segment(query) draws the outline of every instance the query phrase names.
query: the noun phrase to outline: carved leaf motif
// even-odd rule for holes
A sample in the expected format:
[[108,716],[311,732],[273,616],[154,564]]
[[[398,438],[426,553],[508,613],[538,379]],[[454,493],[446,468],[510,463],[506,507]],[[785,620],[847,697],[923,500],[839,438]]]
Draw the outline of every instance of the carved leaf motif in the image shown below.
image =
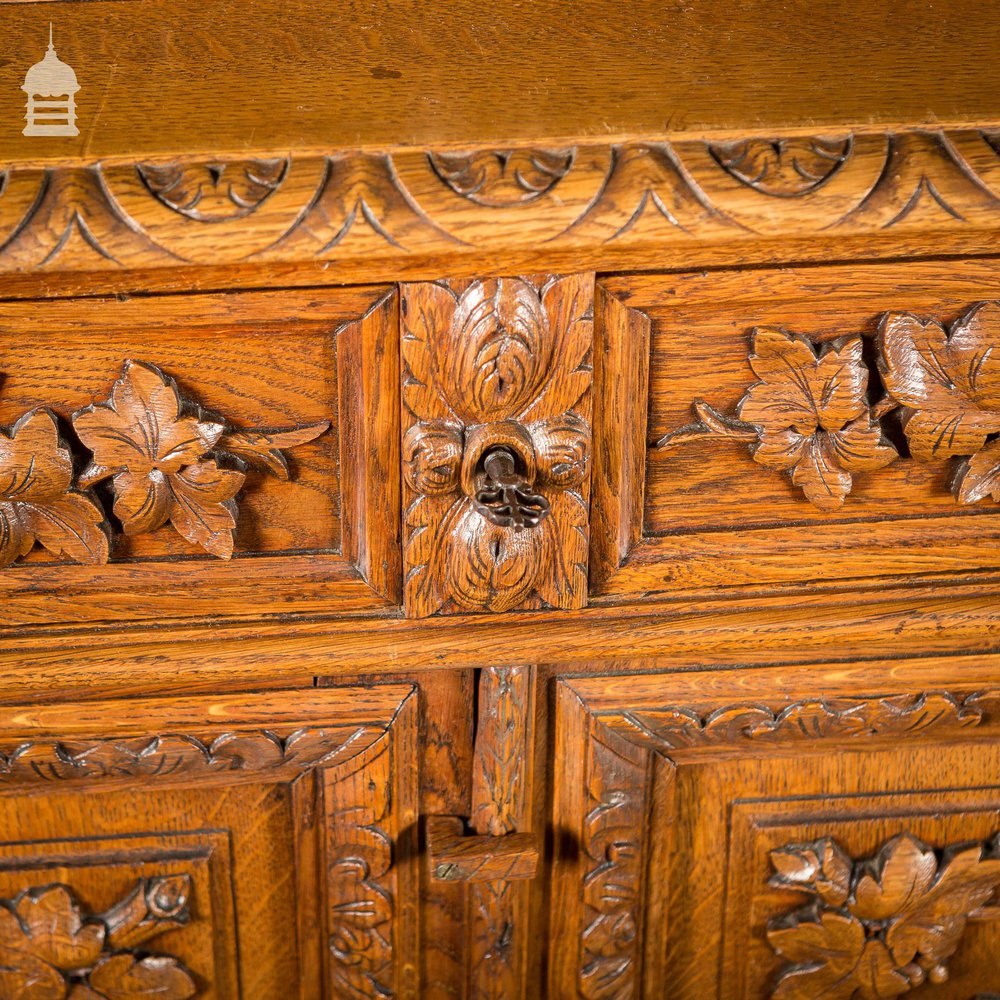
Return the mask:
[[403,327],[401,338],[401,348],[404,364],[402,395],[404,404],[418,420],[460,422],[443,394],[443,386],[439,386],[434,357],[434,345],[441,332],[451,327],[457,300],[449,288],[439,284],[426,283],[420,286],[419,294],[404,300]]
[[508,207],[533,201],[550,191],[568,172],[573,160],[573,150],[527,150],[481,151],[470,153],[431,153],[428,158],[432,169],[442,182],[454,192],[477,204],[492,207]]
[[244,162],[182,165],[174,164],[161,165],[137,164],[136,169],[143,184],[161,203],[189,219],[211,223],[246,217],[281,186],[289,167],[288,158],[278,158],[269,160],[250,160]]
[[539,485],[565,490],[578,487],[586,479],[591,451],[591,432],[589,424],[575,413],[568,412],[556,417],[535,422],[529,426],[528,430],[534,444],[539,477]]
[[535,585],[546,534],[540,530],[512,531],[494,524],[481,516],[466,498],[454,506],[442,526],[442,532],[451,540],[445,568],[447,592],[452,595],[457,605],[468,610],[508,611],[523,602]]
[[89,975],[89,985],[107,1000],[141,1000],[148,997],[157,1000],[188,1000],[196,994],[196,987],[192,978],[185,968],[175,959],[167,956],[149,956],[138,958],[130,953],[119,953],[101,960]]
[[407,483],[415,492],[429,494],[447,493],[457,489],[463,453],[463,435],[460,426],[440,421],[413,424],[404,436],[402,450],[404,473]]
[[435,342],[437,366],[446,398],[465,423],[480,423],[507,419],[516,415],[536,396],[548,374],[555,347],[542,301],[532,284],[520,279],[493,279],[473,282],[459,298],[452,321],[444,335],[439,334]]
[[288,462],[282,450],[308,443],[326,432],[330,426],[329,420],[317,423],[279,430],[227,429],[218,441],[217,450],[234,455],[250,464],[267,470],[279,479],[287,481],[290,477]]
[[220,468],[214,460],[207,460],[186,467],[169,478],[171,494],[169,516],[172,524],[185,539],[205,549],[210,554],[224,558],[231,558],[234,543],[237,508],[233,499],[242,487],[245,478],[243,473]]
[[956,951],[970,915],[990,900],[1000,887],[1000,835],[988,855],[982,844],[962,845],[939,854],[906,833],[891,839],[875,858],[852,863],[830,839],[771,852],[778,873],[771,883],[814,893],[819,898],[806,908],[771,922],[767,936],[774,949],[794,964],[782,971],[774,996],[794,1000],[809,1000],[818,995],[874,1000],[897,996],[922,984],[929,975],[935,983],[947,979],[946,961]]
[[975,454],[963,462],[956,478],[955,487],[959,501],[963,503],[975,503],[991,495],[994,500],[1000,503],[1000,438],[990,442]]
[[762,193],[778,197],[798,197],[817,189],[837,171],[851,153],[851,138],[802,137],[793,139],[771,140],[755,139],[709,145],[709,151],[718,164],[736,179]]
[[65,886],[55,885],[24,894],[18,902],[15,911],[36,956],[56,968],[67,970],[86,967],[96,962],[104,946],[105,927],[98,922],[84,922],[75,900]]
[[1000,302],[985,302],[974,307],[947,331],[939,322],[922,320],[910,314],[890,313],[883,318],[878,331],[879,367],[885,386],[892,399],[907,409],[903,425],[913,458],[923,462],[955,455],[971,455],[984,446],[988,434],[1000,432]]
[[38,409],[25,414],[11,429],[9,436],[0,431],[0,569],[28,552],[36,541],[57,556],[63,555],[79,562],[97,564],[106,562],[109,555],[109,544],[102,510],[90,496],[71,488],[72,462],[69,452],[60,442],[56,418],[48,410]]
[[825,511],[839,508],[850,491],[855,473],[878,470],[899,457],[871,414],[866,399],[868,373],[862,359],[862,340],[857,336],[816,349],[805,339],[771,327],[754,330],[753,351],[748,361],[760,381],[751,387],[737,409],[740,420],[759,428],[759,442],[752,448],[755,461],[767,467],[791,471],[792,480],[815,506]]

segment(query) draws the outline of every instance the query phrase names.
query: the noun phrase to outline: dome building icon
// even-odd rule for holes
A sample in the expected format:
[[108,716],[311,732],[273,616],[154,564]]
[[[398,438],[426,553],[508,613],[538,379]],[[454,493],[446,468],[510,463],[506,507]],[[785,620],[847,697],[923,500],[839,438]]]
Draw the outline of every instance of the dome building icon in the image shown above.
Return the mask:
[[58,58],[52,40],[52,28],[50,23],[50,34],[47,52],[42,60],[28,69],[21,89],[27,94],[26,125],[22,133],[27,136],[74,136],[80,134],[76,124],[75,95],[80,89],[74,70]]

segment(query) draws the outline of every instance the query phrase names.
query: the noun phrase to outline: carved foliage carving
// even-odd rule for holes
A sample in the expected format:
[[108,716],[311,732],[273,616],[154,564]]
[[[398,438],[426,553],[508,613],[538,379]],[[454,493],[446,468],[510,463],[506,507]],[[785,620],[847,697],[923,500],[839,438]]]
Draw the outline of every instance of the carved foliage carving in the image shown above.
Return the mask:
[[331,797],[327,822],[330,863],[328,888],[330,937],[329,945],[332,961],[333,996],[363,1000],[394,996],[393,927],[395,904],[390,870],[393,864],[393,840],[385,825],[392,808],[392,760],[388,742],[382,741],[373,757],[362,760],[360,769],[341,779]]
[[[411,616],[463,610],[504,611],[520,606],[580,607],[585,599],[592,327],[592,282],[587,275],[548,279],[540,287],[527,279],[475,280],[459,293],[441,284],[410,285],[405,292],[403,402],[410,419],[403,440],[405,499],[405,603]],[[537,496],[548,505],[545,516],[521,519],[524,526],[495,523],[477,509],[475,497],[484,490],[484,465],[500,448],[510,452],[524,496]]]
[[873,407],[868,404],[870,382],[877,377],[863,361],[863,337],[854,335],[817,346],[797,334],[772,328],[754,329],[749,365],[758,378],[737,406],[735,418],[723,415],[701,399],[692,404],[698,421],[662,437],[654,447],[660,450],[707,437],[721,437],[748,442],[755,462],[788,472],[810,501],[821,510],[834,510],[842,505],[851,488],[854,474],[881,469],[899,456],[885,435],[882,420],[898,408],[911,458],[923,462],[959,457],[951,487],[959,503],[975,503],[991,495],[1000,501],[1000,323],[1000,302],[984,302],[973,307],[948,331],[941,323],[904,313],[887,313],[879,321],[876,338],[878,370],[885,396]]
[[[398,259],[411,254],[549,245],[597,250],[608,241],[657,245],[826,234],[994,227],[1000,212],[996,132],[957,130],[871,134],[843,137],[753,139],[721,144],[704,142],[597,144],[562,150],[476,150],[465,153],[406,151],[389,156],[366,153],[269,159],[210,159],[202,163],[89,165],[52,170],[12,167],[0,174],[0,270],[152,267],[258,259],[285,261],[377,255]],[[207,225],[216,229],[206,241],[197,233]],[[530,225],[525,225],[524,205],[531,206]],[[250,216],[254,225],[237,224]]]
[[898,736],[932,732],[936,734],[977,726],[983,721],[983,704],[999,695],[984,692],[958,698],[947,692],[931,692],[913,696],[908,695],[876,698],[801,701],[778,710],[755,704],[725,706],[706,714],[680,707],[626,713],[623,717],[626,726],[632,726],[666,749],[732,744],[744,741],[807,742],[827,738],[863,738],[873,736]]
[[189,971],[176,958],[140,951],[138,947],[166,930],[186,925],[190,919],[188,900],[191,888],[190,876],[182,874],[141,879],[130,893],[104,913],[85,915],[70,888],[60,883],[26,890],[11,900],[0,900],[0,996],[15,998],[65,998],[69,1000],[137,1000],[154,996],[162,1000],[187,1000],[196,994],[196,985]]
[[637,971],[643,865],[641,837],[644,823],[645,766],[626,745],[616,746],[612,734],[594,727],[588,746],[587,789],[588,810],[584,818],[581,842],[586,868],[582,885],[582,897],[586,914],[581,934],[577,985],[580,996],[591,999],[635,996],[638,990]]
[[198,406],[182,398],[173,379],[151,364],[128,360],[106,401],[75,412],[71,422],[76,435],[92,454],[90,463],[74,482],[72,454],[60,438],[56,417],[45,408],[28,412],[6,434],[0,429],[0,568],[27,554],[36,541],[52,552],[85,563],[106,563],[111,554],[104,510],[90,488],[113,476],[113,512],[127,535],[150,533],[169,521],[186,540],[223,559],[232,556],[237,513],[236,498],[244,484],[246,466],[254,465],[288,480],[288,464],[281,450],[313,440],[329,428],[328,422],[281,430],[246,430],[229,427],[222,419],[206,415]]
[[430,153],[428,159],[434,173],[452,191],[477,204],[490,207],[505,207],[532,202],[551,191],[571,168],[574,150],[527,150],[481,151],[469,153]]
[[345,741],[345,733],[321,729],[299,729],[284,738],[268,731],[247,732],[233,731],[202,739],[189,735],[166,734],[149,737],[125,738],[71,742],[46,741],[22,743],[11,750],[0,753],[0,784],[55,780],[136,777],[170,777],[179,775],[263,771],[294,764],[302,769],[316,765],[339,750]]
[[790,963],[782,970],[772,996],[778,1000],[809,1000],[820,995],[836,1000],[889,1000],[926,983],[943,983],[948,977],[947,961],[956,951],[970,915],[990,900],[1000,886],[1000,834],[989,844],[958,844],[938,852],[905,833],[888,841],[873,859],[853,860],[830,838],[800,845],[790,845],[770,854],[776,872],[771,884],[808,893],[814,898],[807,906],[769,922],[768,939],[773,949]]
[[792,139],[766,140],[760,139],[742,140],[730,143],[711,144],[708,149],[716,162],[728,173],[751,188],[764,194],[781,197],[797,197],[811,192],[828,180],[850,155],[851,138],[829,138],[804,137]]
[[29,553],[36,541],[56,556],[64,556],[83,563],[99,564],[108,561],[109,539],[103,510],[92,495],[73,487],[73,462],[69,450],[60,438],[56,417],[49,410],[37,409],[23,415],[8,432],[0,428],[0,568]]
[[170,209],[198,222],[220,222],[249,215],[280,186],[289,168],[289,160],[285,158],[223,163],[153,165],[141,163],[135,167],[142,182],[155,198]]

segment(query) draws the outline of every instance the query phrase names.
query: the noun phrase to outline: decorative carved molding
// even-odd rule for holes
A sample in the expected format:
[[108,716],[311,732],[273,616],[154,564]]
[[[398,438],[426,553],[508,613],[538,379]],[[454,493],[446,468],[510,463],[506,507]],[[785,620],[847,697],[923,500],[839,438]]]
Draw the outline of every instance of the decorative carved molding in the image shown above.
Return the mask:
[[813,191],[832,177],[850,155],[852,138],[803,138],[772,140],[755,139],[709,145],[710,154],[725,171],[746,185],[761,193],[778,197],[800,197]]
[[962,130],[871,134],[831,138],[751,139],[725,144],[703,142],[594,144],[563,150],[402,151],[391,156],[365,153],[263,160],[215,158],[199,164],[143,163],[56,168],[8,167],[0,194],[0,271],[113,269],[224,262],[378,258],[402,260],[415,254],[466,253],[492,249],[533,250],[540,245],[598,253],[607,242],[651,247],[798,237],[996,228],[1000,219],[1000,159],[996,131]]
[[267,771],[292,765],[300,769],[313,767],[335,755],[354,734],[354,730],[300,729],[284,738],[269,731],[245,732],[224,732],[210,739],[169,733],[151,736],[63,742],[48,740],[21,743],[6,753],[0,751],[0,784],[81,779],[124,778],[171,778],[181,775]]
[[847,1000],[890,1000],[926,983],[939,984],[948,980],[948,960],[957,951],[969,917],[1000,890],[1000,833],[988,844],[957,844],[936,852],[906,832],[889,840],[874,857],[853,861],[831,838],[771,851],[771,860],[777,872],[770,884],[812,894],[813,902],[769,923],[767,935],[770,946],[790,963],[782,970],[772,996],[777,1000],[809,1000],[820,995]]
[[755,462],[787,473],[812,504],[823,511],[837,510],[850,492],[855,474],[876,471],[900,457],[884,431],[882,420],[899,408],[910,457],[920,463],[959,457],[952,479],[952,492],[960,503],[971,504],[990,496],[1000,501],[1000,325],[1000,300],[976,304],[947,331],[941,323],[904,313],[885,313],[879,322],[876,337],[878,373],[884,394],[874,408],[868,404],[869,385],[877,376],[864,362],[862,336],[853,335],[819,345],[788,331],[767,327],[753,329],[749,365],[758,378],[737,406],[735,417],[724,415],[699,398],[693,405],[697,421],[662,437],[652,446],[656,451],[712,437],[748,442]]
[[[494,1000],[514,1000],[526,994],[526,956],[530,951],[528,936],[528,887],[514,879],[534,876],[540,852],[540,838],[532,834],[531,796],[535,668],[523,667],[489,667],[480,671],[477,727],[473,761],[471,826],[476,833],[490,836],[499,848],[513,849],[507,873],[501,879],[474,883],[469,887],[471,996]],[[523,863],[528,857],[534,862],[529,866]]]
[[508,207],[535,201],[553,189],[572,167],[574,150],[525,150],[481,151],[470,153],[428,153],[429,163],[441,182],[457,194],[479,205],[491,207]]
[[473,281],[459,291],[440,283],[404,286],[403,368],[403,420],[405,606],[411,617],[459,611],[506,611],[518,607],[577,608],[585,603],[589,489],[592,320],[592,277],[582,275],[547,279],[538,284],[523,278]]
[[197,993],[195,981],[182,963],[169,955],[152,954],[138,947],[165,931],[186,925],[190,919],[188,901],[191,889],[190,875],[182,874],[140,879],[132,891],[108,910],[97,914],[84,914],[70,887],[59,883],[25,890],[12,899],[0,901],[0,993],[5,997],[70,997],[76,1000],[136,1000],[154,995],[161,1000],[187,1000]]
[[646,762],[626,745],[598,725],[592,728],[586,751],[586,809],[581,830],[581,848],[585,858],[581,895],[586,916],[580,928],[577,987],[579,995],[590,1000],[638,995],[640,985],[638,975],[644,863],[642,838],[645,810]]
[[827,738],[858,738],[928,734],[941,735],[979,725],[983,721],[986,702],[1000,699],[999,692],[984,692],[958,697],[944,691],[891,697],[800,701],[777,710],[758,704],[738,704],[718,708],[706,714],[680,707],[625,712],[620,723],[604,720],[622,732],[632,727],[665,751],[691,747],[727,745],[748,741],[808,743]]
[[280,187],[288,171],[289,161],[286,157],[267,160],[251,160],[239,162],[182,165],[172,164],[163,166],[137,164],[136,169],[140,178],[152,195],[164,205],[186,217],[199,222],[220,222],[249,215],[257,209],[265,199]]
[[27,554],[36,541],[55,554],[85,563],[102,564],[110,559],[109,531],[104,510],[90,488],[112,476],[113,512],[126,535],[147,534],[170,522],[184,539],[225,560],[233,554],[237,511],[236,498],[244,485],[246,468],[253,465],[287,481],[290,471],[282,450],[311,441],[329,429],[329,422],[278,430],[234,429],[181,396],[174,380],[153,365],[128,359],[107,400],[75,412],[71,424],[81,443],[92,452],[90,463],[73,484],[73,460],[68,446],[60,439],[56,415],[41,407],[25,414],[8,432],[0,428],[0,568]]
[[327,772],[326,848],[328,860],[327,898],[332,985],[331,996],[371,1000],[398,995],[396,979],[404,962],[414,960],[397,941],[401,905],[396,902],[417,886],[402,888],[398,883],[396,843],[401,828],[400,813],[412,803],[395,801],[397,776],[394,772],[393,756],[388,739],[383,739],[336,774]]

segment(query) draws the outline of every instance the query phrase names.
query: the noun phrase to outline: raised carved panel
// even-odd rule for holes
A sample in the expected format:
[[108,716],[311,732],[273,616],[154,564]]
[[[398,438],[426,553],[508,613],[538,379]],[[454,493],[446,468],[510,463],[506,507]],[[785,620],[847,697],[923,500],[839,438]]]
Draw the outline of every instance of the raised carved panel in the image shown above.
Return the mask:
[[805,844],[791,844],[770,853],[776,873],[771,884],[809,894],[813,898],[806,906],[771,920],[766,934],[771,947],[789,963],[782,971],[772,995],[776,1000],[812,1000],[819,995],[861,1000],[890,1000],[927,983],[940,985],[949,979],[948,961],[959,948],[969,918],[994,897],[1000,887],[1000,833],[989,843],[964,843],[933,849],[905,832],[889,840],[873,858],[851,859],[832,838]]
[[402,357],[405,606],[413,616],[464,611],[505,611],[520,607],[576,608],[585,604],[588,531],[593,276],[582,275],[532,280],[521,278],[478,280],[464,285],[422,284],[404,286]]
[[[959,818],[943,820],[935,796],[971,806],[972,799],[950,787],[955,760],[969,761],[966,781],[974,783],[997,756],[992,736],[1000,723],[1000,692],[994,688],[860,695],[850,691],[859,682],[850,668],[840,677],[810,669],[743,671],[746,702],[733,704],[716,692],[727,685],[721,675],[653,675],[566,680],[557,685],[555,752],[561,766],[555,777],[551,966],[549,988],[551,994],[623,999],[657,992],[668,978],[676,997],[758,997],[773,978],[763,933],[756,930],[758,904],[770,920],[787,895],[766,896],[747,880],[764,843],[773,842],[778,821],[823,830],[824,819],[797,805],[799,794],[827,796],[829,813],[852,840],[872,829],[887,830],[882,842],[907,831],[906,816],[920,816],[919,831],[939,829],[954,844]],[[898,966],[907,968],[907,989],[942,963],[955,949],[931,949],[930,941],[956,940],[965,918],[937,906],[938,885],[990,886],[965,897],[965,916],[979,914],[1000,878],[998,847],[978,843],[928,855],[934,862],[922,883],[928,912],[912,902],[913,923],[927,929],[927,948],[916,947]],[[816,997],[824,986],[836,997],[889,997],[892,993],[855,993],[861,979],[840,991],[822,970],[825,921],[801,909],[794,920],[773,922],[772,927],[800,926],[802,941],[788,934],[787,969],[775,997]],[[773,690],[815,687],[822,673],[834,691],[826,699],[799,698],[776,705]],[[907,762],[948,756],[940,774],[910,784]],[[962,984],[993,984],[981,963],[987,943],[979,942],[972,950],[980,964],[963,966]],[[853,893],[862,874],[880,867],[864,854],[846,882]],[[830,921],[853,920],[844,892]],[[858,783],[867,789],[861,807],[845,804]],[[882,941],[871,927],[849,941]],[[983,823],[989,819],[995,795],[985,792]],[[738,802],[749,814],[732,822],[727,818]],[[850,964],[863,977],[865,965],[860,952]],[[793,866],[775,855],[778,871],[786,875]],[[941,932],[923,918],[933,910]],[[677,699],[683,688],[694,705]],[[809,888],[774,882],[773,888]],[[947,895],[957,907],[960,892]]]
[[595,252],[605,244],[667,246],[738,240],[996,227],[1000,213],[1000,165],[994,132],[959,130],[705,142],[594,144],[564,149],[431,151],[260,159],[218,157],[199,163],[128,163],[48,169],[9,167],[0,194],[0,270],[73,269],[174,266],[186,263],[378,258],[403,260],[416,254],[467,253],[502,245],[510,250],[535,250],[539,245]]
[[175,958],[141,948],[162,932],[185,925],[189,920],[190,878],[184,873],[139,880],[131,892],[103,913],[84,912],[69,885],[53,884],[24,890],[12,899],[0,901],[0,992],[4,997],[46,1000],[69,996],[75,1000],[135,1000],[154,996],[161,1000],[189,1000],[199,989],[189,970]]
[[[1000,372],[1000,302],[992,301],[974,305],[948,329],[936,320],[891,311],[880,319],[876,338],[879,387],[874,373],[865,362],[862,336],[851,335],[819,345],[796,333],[774,328],[754,328],[748,364],[759,380],[750,386],[731,418],[700,399],[693,402],[697,422],[662,436],[653,446],[659,451],[716,437],[748,442],[754,462],[787,473],[809,501],[821,510],[834,510],[842,506],[858,473],[871,473],[896,461],[900,454],[887,435],[886,422],[898,408],[910,458],[925,463],[959,457],[951,479],[953,492],[959,503],[973,504],[991,495],[1000,500]],[[873,407],[867,402],[873,390],[882,399]]]
[[76,411],[71,424],[82,446],[92,454],[90,464],[74,479],[71,452],[60,439],[55,415],[43,408],[28,412],[6,433],[0,427],[0,568],[29,552],[36,540],[55,554],[88,563],[104,563],[109,559],[108,518],[90,487],[113,476],[113,513],[126,535],[150,533],[169,522],[186,540],[225,560],[233,555],[237,510],[236,498],[244,484],[246,467],[255,466],[287,480],[290,472],[282,450],[309,442],[328,430],[329,422],[277,430],[241,430],[207,414],[180,394],[175,381],[154,365],[127,360],[106,401]]

